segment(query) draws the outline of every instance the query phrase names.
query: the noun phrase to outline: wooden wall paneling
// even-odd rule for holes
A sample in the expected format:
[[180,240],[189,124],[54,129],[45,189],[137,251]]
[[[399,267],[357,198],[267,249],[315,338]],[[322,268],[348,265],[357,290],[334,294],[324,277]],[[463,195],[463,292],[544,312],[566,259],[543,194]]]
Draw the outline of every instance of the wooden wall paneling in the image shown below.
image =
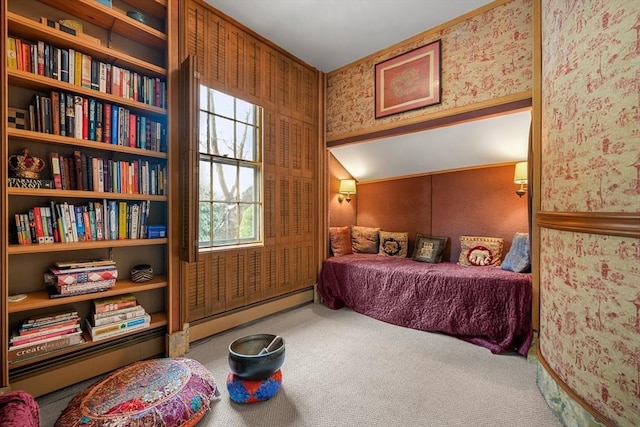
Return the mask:
[[226,299],[225,310],[231,310],[245,305],[247,293],[246,288],[246,275],[247,271],[246,258],[246,250],[233,250],[225,253],[226,257]]
[[317,281],[317,275],[316,252],[316,247],[315,240],[309,240],[303,247],[303,269],[303,287],[309,286],[315,284]]
[[205,298],[206,294],[205,289],[205,267],[203,262],[187,262],[181,261],[180,265],[181,277],[181,282],[188,285],[184,287],[187,289],[187,320],[194,320],[204,318],[206,309]]
[[260,41],[253,37],[247,35],[246,50],[246,71],[245,92],[248,100],[257,104],[262,104],[262,89],[263,75],[262,70],[263,54],[262,56],[263,45]]
[[206,255],[204,260],[205,266],[205,316],[211,316],[225,311],[226,307],[226,285],[227,281],[226,272],[226,258],[224,253],[212,253]]
[[289,113],[291,110],[291,86],[292,64],[292,60],[288,57],[282,54],[278,54],[278,73],[277,77],[278,85],[278,107],[280,112],[285,113]]
[[276,245],[266,245],[263,250],[264,260],[264,278],[262,290],[262,294],[264,299],[271,297],[276,296],[278,292],[278,251]]
[[277,137],[277,144],[278,166],[280,168],[287,169],[282,173],[289,173],[290,163],[290,151],[291,129],[291,118],[282,114],[278,114]]
[[286,243],[290,241],[290,235],[292,206],[291,187],[291,178],[286,175],[278,175],[277,194],[277,198],[278,202],[277,206],[278,216],[278,228],[277,235],[279,243]]
[[277,107],[278,105],[278,56],[278,52],[269,46],[263,46],[262,57],[263,58],[262,65],[263,84],[262,89],[262,106],[272,106]]
[[304,99],[305,101],[304,92],[304,66],[292,60],[291,65],[291,72],[290,87],[291,95],[290,99],[291,105],[291,116],[300,119],[304,118]]
[[197,71],[204,75],[205,71],[205,36],[206,24],[205,19],[208,13],[205,8],[194,2],[184,2],[186,11],[186,26],[182,31],[181,35],[183,42],[184,56],[191,54],[197,56],[199,59],[197,67]]
[[302,241],[304,238],[304,212],[303,208],[304,200],[304,185],[303,178],[298,176],[291,176],[291,214],[290,212],[291,219],[291,236],[290,241]]
[[278,244],[277,269],[278,275],[277,282],[278,294],[282,294],[290,292],[293,289],[291,265],[292,261],[292,245],[286,244]]
[[258,302],[263,299],[263,294],[262,290],[265,279],[264,276],[264,252],[263,248],[246,249],[246,304]]
[[212,12],[208,10],[206,17],[206,27],[205,32],[206,36],[204,56],[205,68],[203,83],[210,86],[214,86],[219,89],[224,88],[226,83],[227,61],[227,22]]
[[290,153],[291,159],[290,166],[293,174],[298,175],[302,174],[304,149],[304,128],[303,130],[304,123],[300,120],[293,118],[290,121]]
[[290,267],[291,271],[291,289],[293,290],[300,289],[304,284],[304,251],[303,249],[305,245],[302,243],[297,243],[291,246],[291,263]]
[[302,85],[303,101],[303,119],[306,123],[315,124],[318,116],[316,113],[318,109],[316,100],[317,98],[317,84],[318,80],[316,72],[304,66],[303,73],[303,81]]
[[265,108],[263,112],[263,162],[265,171],[275,171],[278,165],[277,158],[277,142],[278,114],[272,109]]
[[272,173],[266,172],[264,178],[264,239],[265,245],[274,244],[276,243],[278,224],[278,212],[277,208],[278,194],[277,188],[278,182],[276,174]]
[[302,155],[303,159],[302,168],[303,176],[309,178],[313,178],[317,175],[315,173],[316,167],[317,147],[319,143],[316,135],[317,131],[315,125],[307,123],[303,123],[303,153]]
[[240,96],[245,95],[245,75],[247,71],[247,63],[246,59],[247,53],[247,37],[246,33],[235,26],[229,24],[227,27],[228,38],[227,51],[227,65],[228,63],[226,85],[228,93]]
[[317,209],[315,205],[316,197],[316,190],[315,179],[305,177],[303,180],[302,215],[302,223],[304,239],[306,241],[315,241],[314,227]]

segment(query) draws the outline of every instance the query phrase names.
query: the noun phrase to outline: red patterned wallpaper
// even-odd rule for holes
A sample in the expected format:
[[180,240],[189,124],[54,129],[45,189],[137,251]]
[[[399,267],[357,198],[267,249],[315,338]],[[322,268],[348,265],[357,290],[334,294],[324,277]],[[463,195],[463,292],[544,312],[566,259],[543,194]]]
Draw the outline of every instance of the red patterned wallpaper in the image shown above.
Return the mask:
[[[405,120],[423,116],[427,120],[432,113],[530,91],[532,87],[532,0],[515,0],[500,5],[455,25],[442,29],[435,34],[427,32],[422,36],[412,38],[404,44],[329,74],[327,81],[327,140],[333,140],[354,133],[370,133],[378,127],[393,124],[401,125]],[[432,106],[376,120],[374,116],[374,65],[380,62],[437,40],[442,39],[442,101],[440,105]]]
[[[542,1],[542,76],[541,205],[543,211],[608,212],[640,212],[640,53],[640,2],[627,0],[551,1]],[[542,229],[540,249],[540,351],[554,372],[587,403],[618,425],[638,425],[640,414],[640,239]]]

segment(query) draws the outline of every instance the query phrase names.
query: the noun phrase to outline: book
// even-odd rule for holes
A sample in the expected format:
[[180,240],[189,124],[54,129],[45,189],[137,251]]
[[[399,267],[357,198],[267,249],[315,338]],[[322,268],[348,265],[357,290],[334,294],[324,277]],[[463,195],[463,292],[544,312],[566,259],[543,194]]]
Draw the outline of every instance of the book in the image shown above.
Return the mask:
[[30,325],[34,327],[46,324],[48,324],[77,318],[79,313],[75,310],[67,310],[63,311],[55,312],[47,314],[39,315],[30,317],[22,323],[22,326]]
[[92,64],[92,59],[90,55],[85,54],[81,54],[81,67],[82,71],[81,80],[81,86],[88,89],[92,89],[92,80],[91,82],[92,75],[91,71],[92,69],[91,62]]
[[9,363],[15,363],[37,357],[73,346],[84,343],[85,341],[82,331],[73,333],[35,343],[31,343],[16,347],[11,347],[8,352],[8,357]]
[[76,317],[76,319],[67,320],[66,322],[39,327],[33,327],[21,328],[17,331],[13,341],[15,342],[19,342],[21,337],[40,337],[56,332],[62,332],[66,331],[70,329],[76,329],[80,319]]
[[16,42],[16,38],[10,36],[8,37],[7,56],[7,66],[12,69],[18,69],[17,54]]
[[90,282],[69,284],[61,284],[57,282],[53,284],[58,294],[63,295],[76,295],[89,293],[93,293],[103,291],[111,288],[115,286],[116,280],[114,279],[109,279],[107,280],[103,280]]
[[115,297],[110,297],[93,300],[94,309],[93,312],[97,314],[116,310],[124,308],[133,307],[137,305],[136,297],[132,294],[126,294]]
[[[109,318],[114,318],[118,316],[126,316],[126,318],[137,317],[136,313],[144,314],[144,309],[140,304],[132,306],[106,312],[98,313],[94,313],[90,318],[92,322],[100,322],[105,323]],[[112,323],[111,321],[106,323]]]
[[106,280],[113,280],[117,279],[118,275],[117,269],[113,267],[105,268],[102,267],[88,268],[84,271],[78,271],[66,272],[66,270],[57,269],[50,267],[49,272],[44,273],[44,279],[46,284],[72,284],[96,282]]
[[15,188],[21,188],[40,189],[38,188],[52,189],[57,188],[54,180],[27,178],[8,177],[8,186]]
[[35,336],[26,336],[21,338],[20,336],[12,336],[10,340],[10,348],[13,347],[20,346],[31,343],[36,343],[49,338],[55,338],[61,336],[79,331],[81,331],[80,325],[77,325],[71,328],[65,328],[64,330],[52,332],[48,332],[44,334]]
[[92,326],[91,323],[87,319],[85,322],[87,326],[87,331],[91,336],[92,340],[95,341],[108,338],[122,334],[149,327],[151,318],[148,314],[143,315],[143,316],[116,323],[99,326]]
[[65,268],[67,272],[74,271],[68,269],[82,269],[103,267],[106,268],[113,268],[116,264],[115,260],[98,258],[96,259],[86,259],[67,261],[58,261],[54,262],[54,266],[61,270]]

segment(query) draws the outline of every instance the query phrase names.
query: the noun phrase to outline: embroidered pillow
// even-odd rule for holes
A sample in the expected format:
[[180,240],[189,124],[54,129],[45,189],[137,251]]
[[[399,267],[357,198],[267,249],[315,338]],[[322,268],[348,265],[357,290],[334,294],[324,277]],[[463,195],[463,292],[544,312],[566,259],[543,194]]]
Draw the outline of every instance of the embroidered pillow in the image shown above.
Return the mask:
[[349,254],[353,254],[351,243],[350,231],[348,225],[343,227],[329,227],[330,245],[333,256],[340,256]]
[[458,262],[459,265],[474,266],[488,266],[499,267],[503,253],[503,239],[495,237],[469,236],[460,236],[461,251]]
[[351,242],[353,253],[371,253],[376,254],[379,250],[379,228],[366,227],[362,226],[353,226],[351,229]]
[[430,236],[417,233],[412,259],[418,261],[423,262],[438,263],[442,261],[443,253],[449,237]]
[[382,255],[398,257],[406,257],[408,252],[408,232],[397,232],[379,231],[379,249],[378,253]]
[[530,256],[529,233],[515,233],[510,250],[505,257],[501,265],[502,269],[520,273],[529,271],[530,267]]

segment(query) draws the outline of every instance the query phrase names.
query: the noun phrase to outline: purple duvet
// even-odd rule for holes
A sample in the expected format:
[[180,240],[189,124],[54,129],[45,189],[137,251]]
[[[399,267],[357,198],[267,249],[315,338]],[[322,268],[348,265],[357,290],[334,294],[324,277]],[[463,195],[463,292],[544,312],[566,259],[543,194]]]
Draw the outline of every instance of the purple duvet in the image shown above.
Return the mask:
[[373,254],[353,254],[325,259],[318,281],[318,291],[329,308],[336,309],[346,306],[355,311],[385,322],[419,330],[446,333],[487,348],[494,353],[515,351],[526,357],[532,338],[531,311],[532,295],[530,274],[516,273],[493,267],[467,267],[448,262],[436,264],[419,262],[406,258],[390,257]]

